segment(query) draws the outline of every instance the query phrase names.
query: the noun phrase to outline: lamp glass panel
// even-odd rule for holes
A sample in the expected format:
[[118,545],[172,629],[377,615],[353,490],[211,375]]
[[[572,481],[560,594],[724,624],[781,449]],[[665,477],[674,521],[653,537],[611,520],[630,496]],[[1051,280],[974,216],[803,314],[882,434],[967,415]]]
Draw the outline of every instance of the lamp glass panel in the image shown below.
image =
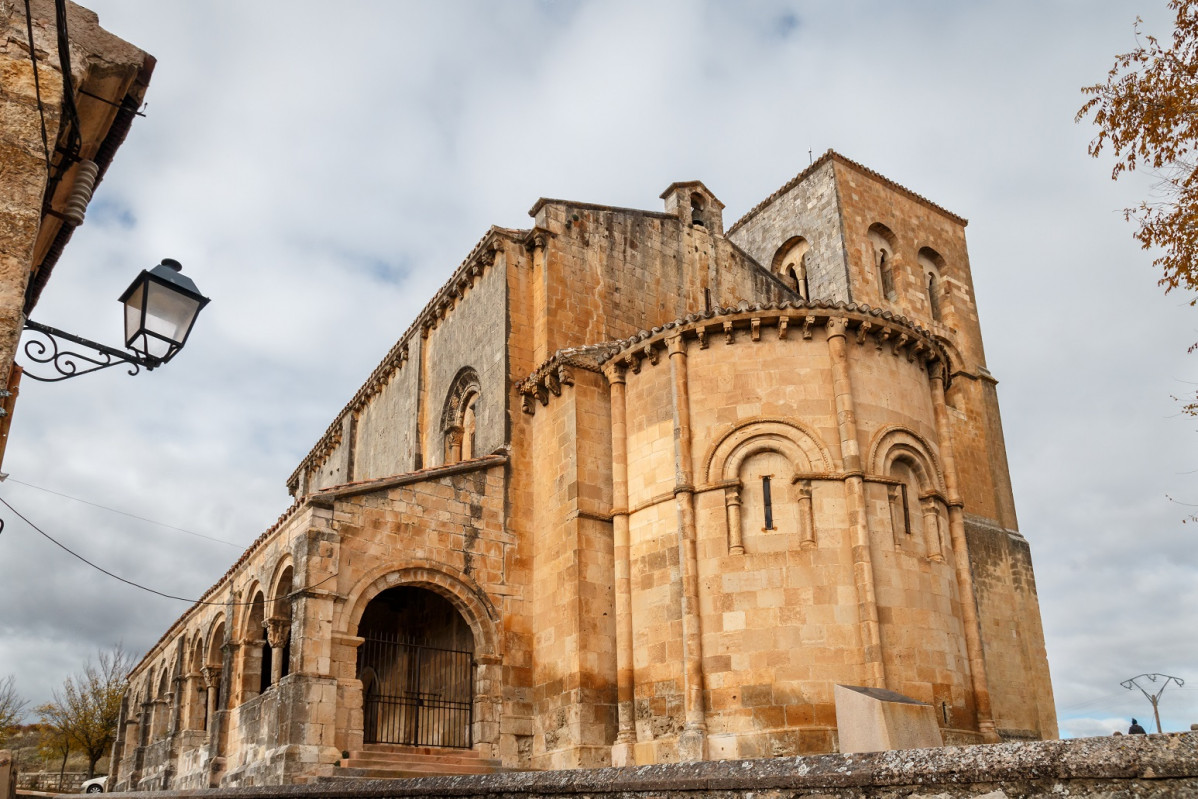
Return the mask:
[[144,327],[146,332],[146,352],[154,357],[163,358],[168,355],[186,339],[199,307],[199,302],[178,292],[167,286],[151,281],[148,287]]
[[145,284],[141,282],[125,301],[125,340],[127,346],[132,347],[141,327],[142,310],[144,303],[144,296]]

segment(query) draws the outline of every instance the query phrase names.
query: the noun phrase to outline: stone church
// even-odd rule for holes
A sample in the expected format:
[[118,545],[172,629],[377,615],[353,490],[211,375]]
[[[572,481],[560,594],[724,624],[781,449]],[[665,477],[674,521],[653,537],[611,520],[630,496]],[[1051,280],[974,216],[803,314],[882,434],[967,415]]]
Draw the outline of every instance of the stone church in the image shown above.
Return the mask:
[[668,186],[661,212],[551,199],[536,201],[529,230],[491,227],[348,402],[287,481],[295,502],[152,648],[129,677],[110,785],[121,790],[294,783],[321,777],[590,767],[833,752],[838,750],[834,685],[886,687],[932,706],[947,744],[1057,737],[1055,713],[1028,544],[1017,528],[994,379],[986,367],[962,218],[844,156],[829,152],[725,229],[722,203],[698,180]]

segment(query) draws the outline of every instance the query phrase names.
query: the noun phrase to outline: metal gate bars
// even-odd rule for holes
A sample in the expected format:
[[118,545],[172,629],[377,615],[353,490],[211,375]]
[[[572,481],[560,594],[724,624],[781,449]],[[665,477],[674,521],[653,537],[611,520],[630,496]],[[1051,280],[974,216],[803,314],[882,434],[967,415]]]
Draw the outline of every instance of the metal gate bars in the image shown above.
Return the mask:
[[394,640],[376,635],[365,640],[359,649],[359,676],[363,683],[364,699],[364,742],[463,748],[471,748],[474,672],[473,654],[468,651],[451,650]]

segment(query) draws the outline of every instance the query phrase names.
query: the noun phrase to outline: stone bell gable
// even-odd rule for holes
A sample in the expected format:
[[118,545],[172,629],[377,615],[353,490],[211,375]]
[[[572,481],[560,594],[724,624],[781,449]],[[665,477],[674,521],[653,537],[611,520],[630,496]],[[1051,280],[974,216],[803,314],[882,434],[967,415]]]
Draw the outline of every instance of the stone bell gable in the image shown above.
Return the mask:
[[662,193],[663,212],[554,199],[537,200],[529,229],[491,228],[349,400],[287,482],[296,502],[146,656],[130,678],[112,780],[119,789],[287,784],[331,776],[593,767],[834,752],[839,748],[834,687],[846,684],[899,693],[926,706],[946,744],[1057,736],[1028,542],[1017,530],[993,376],[986,369],[964,237],[965,220],[841,155],[829,152],[724,231],[723,204],[701,181],[675,182]]

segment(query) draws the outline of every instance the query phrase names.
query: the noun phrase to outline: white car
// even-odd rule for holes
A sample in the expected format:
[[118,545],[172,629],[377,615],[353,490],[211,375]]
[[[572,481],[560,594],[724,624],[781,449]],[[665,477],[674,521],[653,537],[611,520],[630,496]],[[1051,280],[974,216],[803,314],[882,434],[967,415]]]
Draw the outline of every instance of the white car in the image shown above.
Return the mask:
[[81,791],[85,793],[97,793],[106,791],[107,776],[101,776],[82,782]]

